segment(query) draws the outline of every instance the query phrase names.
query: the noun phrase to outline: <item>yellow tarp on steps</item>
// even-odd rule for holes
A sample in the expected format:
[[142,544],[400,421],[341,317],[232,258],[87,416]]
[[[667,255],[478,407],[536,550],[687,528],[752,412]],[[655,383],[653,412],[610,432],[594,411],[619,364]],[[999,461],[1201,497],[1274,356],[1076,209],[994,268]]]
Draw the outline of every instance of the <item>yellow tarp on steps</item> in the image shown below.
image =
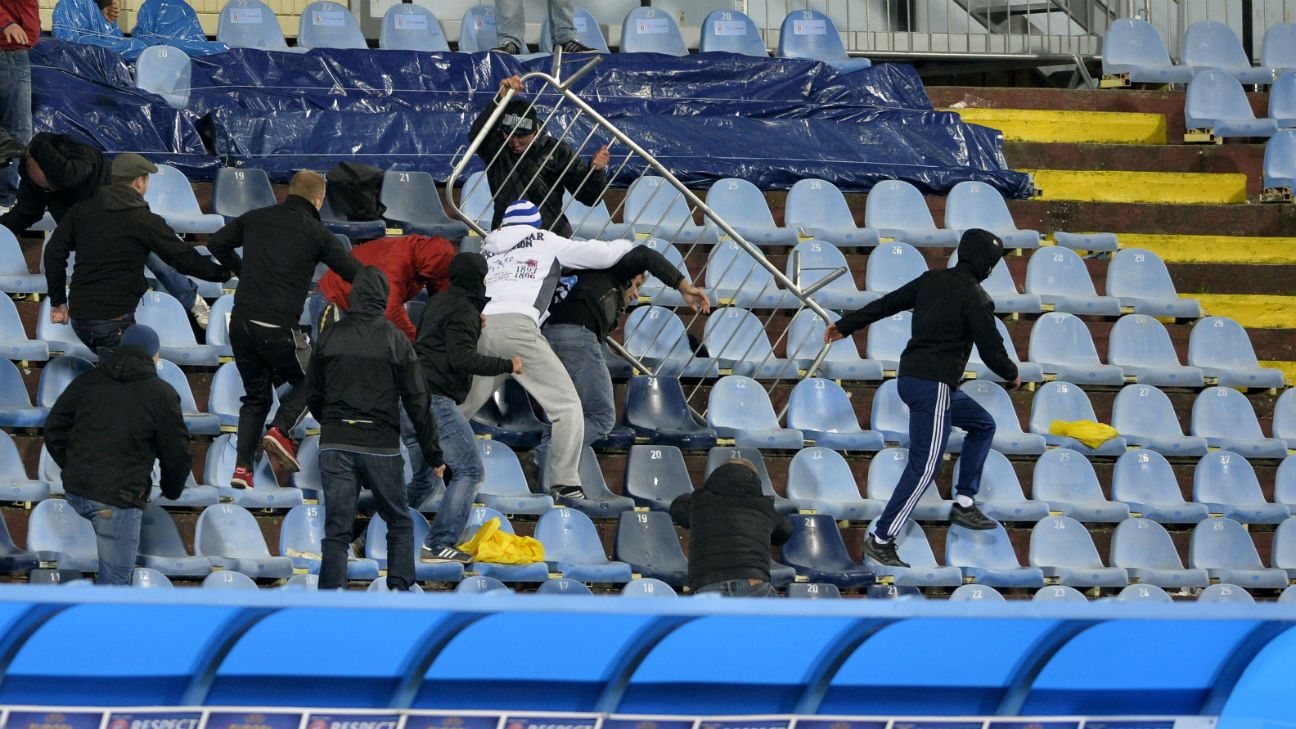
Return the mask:
[[1164,115],[1145,113],[1005,109],[987,108],[948,109],[959,114],[963,121],[1002,130],[1006,141],[1057,143],[1150,144],[1162,145],[1166,143],[1166,124]]
[[1032,173],[1036,187],[1043,192],[1037,199],[1100,202],[1178,204],[1246,204],[1246,175],[1239,173],[1185,173],[1023,169],[1018,171]]

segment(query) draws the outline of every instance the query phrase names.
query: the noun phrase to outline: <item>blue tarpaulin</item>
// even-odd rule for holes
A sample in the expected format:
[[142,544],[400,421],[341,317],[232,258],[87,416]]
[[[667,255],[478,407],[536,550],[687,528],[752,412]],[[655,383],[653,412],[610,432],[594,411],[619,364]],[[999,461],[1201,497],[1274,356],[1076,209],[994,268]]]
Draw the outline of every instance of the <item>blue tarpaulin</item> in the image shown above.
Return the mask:
[[185,0],[146,0],[137,13],[136,24],[131,37],[142,41],[149,46],[167,45],[181,49],[190,57],[225,52],[228,48],[225,43],[208,41],[195,12]]
[[79,44],[103,47],[119,53],[128,60],[136,59],[146,46],[142,41],[132,38],[126,38],[118,24],[108,21],[94,0],[59,0],[55,7],[52,20],[52,31],[55,38]]

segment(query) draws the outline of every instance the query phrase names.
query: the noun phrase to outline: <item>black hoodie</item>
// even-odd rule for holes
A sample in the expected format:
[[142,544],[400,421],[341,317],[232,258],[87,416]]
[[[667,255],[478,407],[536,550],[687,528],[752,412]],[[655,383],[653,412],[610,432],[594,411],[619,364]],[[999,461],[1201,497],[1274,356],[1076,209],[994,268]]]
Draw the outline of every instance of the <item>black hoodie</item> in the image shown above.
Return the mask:
[[20,183],[16,202],[12,209],[0,218],[0,224],[18,235],[38,221],[47,210],[57,223],[77,203],[93,197],[100,187],[108,183],[109,167],[100,151],[67,135],[43,132],[35,135],[27,147],[27,154],[33,158],[40,167],[52,189],[48,191],[40,188],[29,178],[25,159],[19,162]]
[[441,395],[462,404],[470,389],[473,375],[494,376],[512,372],[511,359],[482,355],[476,351],[482,326],[481,313],[487,302],[484,280],[487,270],[487,262],[481,254],[464,252],[454,256],[449,268],[450,287],[432,298],[424,309],[418,328],[415,344],[430,394]]
[[671,504],[670,513],[677,524],[690,529],[689,544],[689,587],[694,592],[706,585],[736,579],[770,580],[770,545],[782,545],[793,533],[787,518],[775,512],[773,498],[763,494],[759,476],[749,465],[738,463],[728,463],[713,470],[700,491],[679,496]]
[[[198,253],[190,246],[179,239],[163,218],[151,212],[143,196],[127,185],[114,184],[101,187],[95,197],[77,204],[59,224],[45,249],[44,264],[50,301],[53,307],[68,303],[72,319],[99,320],[116,319],[134,311],[147,286],[143,272],[149,253],[156,253],[179,272],[210,281],[224,282],[231,276],[228,270]],[[73,250],[77,253],[70,294],[65,294],[66,266],[69,255]]]
[[130,345],[117,348],[97,367],[77,377],[59,397],[50,412],[44,427],[45,444],[53,460],[60,466],[65,491],[121,508],[141,508],[148,502],[154,461],[160,464],[160,484],[163,495],[172,500],[179,497],[191,472],[191,455],[179,398],[175,390],[157,375],[155,363],[142,349]]
[[385,275],[375,267],[362,267],[352,282],[348,317],[323,329],[309,363],[306,382],[309,409],[321,424],[320,446],[383,455],[399,454],[400,436],[399,408],[403,406],[415,428],[425,460],[434,468],[442,464],[436,429],[429,412],[428,397],[419,365],[409,339],[384,316],[390,287]]
[[987,230],[973,229],[964,232],[958,248],[958,262],[954,268],[929,271],[859,310],[845,315],[837,324],[838,330],[846,336],[883,318],[907,310],[913,309],[912,335],[900,359],[898,375],[940,382],[956,387],[964,372],[973,344],[977,346],[983,361],[997,374],[1009,383],[1017,378],[1017,367],[1005,350],[994,320],[994,303],[980,285],[989,275],[1004,253],[1002,241]]

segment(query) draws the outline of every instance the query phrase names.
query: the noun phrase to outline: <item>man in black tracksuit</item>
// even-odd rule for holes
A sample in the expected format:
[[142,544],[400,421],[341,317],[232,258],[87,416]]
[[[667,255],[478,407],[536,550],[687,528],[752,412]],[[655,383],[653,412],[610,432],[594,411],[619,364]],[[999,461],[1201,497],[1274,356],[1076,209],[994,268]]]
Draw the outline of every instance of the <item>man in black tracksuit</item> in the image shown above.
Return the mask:
[[[112,164],[112,183],[98,188],[94,196],[78,203],[63,217],[44,251],[44,265],[53,324],[69,320],[78,338],[96,353],[116,346],[124,330],[134,323],[134,314],[141,295],[149,288],[142,272],[150,256],[156,254],[180,271],[209,281],[225,282],[230,276],[229,271],[200,254],[179,239],[163,218],[152,212],[143,197],[150,176],[158,168],[140,155],[127,153],[116,156]],[[69,295],[66,288],[66,270],[70,253],[77,254]]]
[[[290,471],[299,471],[295,445],[289,435],[306,413],[306,394],[301,387],[310,350],[306,335],[297,327],[316,265],[321,261],[350,284],[360,265],[320,221],[319,212],[325,196],[325,180],[315,172],[301,171],[293,177],[285,203],[246,212],[215,233],[207,246],[214,256],[241,277],[228,328],[235,361],[245,389],[239,416],[236,465],[230,484],[237,488],[253,488],[252,460],[259,441],[270,456]],[[287,382],[292,388],[281,400],[275,419],[263,438],[262,431],[273,402],[274,389]],[[242,246],[242,258],[235,250]]]
[[794,530],[788,520],[775,511],[773,499],[763,493],[759,476],[753,464],[743,459],[734,459],[714,470],[699,491],[681,495],[671,503],[670,512],[674,522],[690,530],[688,567],[690,588],[693,593],[714,592],[729,596],[748,597],[766,597],[776,595],[770,581],[770,545],[780,546],[790,538]]
[[367,487],[374,495],[378,513],[387,525],[388,568],[387,583],[390,590],[407,591],[414,582],[413,524],[408,509],[400,450],[400,409],[403,405],[419,439],[424,457],[439,477],[444,471],[435,425],[429,415],[427,393],[421,368],[409,339],[385,317],[390,284],[379,269],[365,266],[353,277],[348,317],[324,329],[316,346],[304,388],[309,406],[321,422],[319,466],[324,489],[325,523],[319,589],[343,588],[359,490]]
[[894,541],[926,488],[933,484],[952,425],[968,431],[960,457],[960,476],[950,520],[954,525],[977,530],[994,528],[995,524],[976,507],[974,500],[995,430],[993,418],[969,396],[957,389],[974,343],[987,365],[1014,388],[1020,385],[1017,367],[1006,351],[994,321],[992,300],[980,286],[1004,254],[1002,240],[986,230],[972,229],[963,233],[958,250],[958,262],[954,268],[930,271],[855,312],[847,314],[825,331],[825,342],[833,342],[883,318],[905,310],[913,309],[912,334],[899,363],[897,384],[900,397],[910,409],[908,463],[888,503],[865,542],[865,555],[886,566],[908,567],[899,559]]
[[[571,193],[575,199],[589,206],[597,204],[607,184],[605,171],[610,158],[606,145],[597,151],[588,165],[567,145],[541,132],[535,111],[529,102],[515,97],[510,102],[496,129],[485,138],[476,153],[487,166],[486,177],[496,203],[490,229],[495,231],[501,225],[507,202],[527,199],[540,209],[542,221],[539,226],[567,238],[571,238],[572,228],[564,213],[563,189]],[[476,138],[499,102],[498,94],[493,103],[486,106],[471,126],[469,139]],[[522,91],[520,77],[514,76],[501,81],[501,94],[507,87]]]
[[137,556],[144,505],[149,501],[153,463],[159,461],[161,494],[170,499],[180,498],[191,470],[189,438],[177,392],[157,375],[156,364],[159,345],[157,334],[148,326],[136,325],[125,330],[119,347],[105,356],[100,366],[77,377],[54,403],[44,427],[45,446],[60,468],[69,506],[91,522],[97,535],[99,567],[98,584],[130,585]]
[[[424,310],[418,329],[415,345],[427,385],[432,416],[435,420],[442,457],[451,473],[441,504],[422,549],[425,561],[471,561],[471,556],[455,548],[467,521],[473,500],[484,475],[484,468],[472,428],[457,406],[466,399],[475,375],[490,377],[508,373],[521,374],[523,365],[520,357],[504,358],[478,354],[477,344],[482,328],[482,311],[488,300],[485,294],[486,259],[479,253],[462,252],[453,257],[449,267],[450,287],[432,298]],[[427,491],[411,491],[410,504],[419,504],[429,495]]]

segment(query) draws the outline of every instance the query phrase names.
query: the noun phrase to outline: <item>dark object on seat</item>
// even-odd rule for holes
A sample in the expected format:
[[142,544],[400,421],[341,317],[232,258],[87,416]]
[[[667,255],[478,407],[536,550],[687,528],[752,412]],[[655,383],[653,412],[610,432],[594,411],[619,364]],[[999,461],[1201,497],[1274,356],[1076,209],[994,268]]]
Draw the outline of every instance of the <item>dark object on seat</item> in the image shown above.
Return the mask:
[[370,165],[341,162],[326,173],[327,188],[326,198],[333,211],[349,221],[381,221],[386,206],[379,200],[385,171]]

